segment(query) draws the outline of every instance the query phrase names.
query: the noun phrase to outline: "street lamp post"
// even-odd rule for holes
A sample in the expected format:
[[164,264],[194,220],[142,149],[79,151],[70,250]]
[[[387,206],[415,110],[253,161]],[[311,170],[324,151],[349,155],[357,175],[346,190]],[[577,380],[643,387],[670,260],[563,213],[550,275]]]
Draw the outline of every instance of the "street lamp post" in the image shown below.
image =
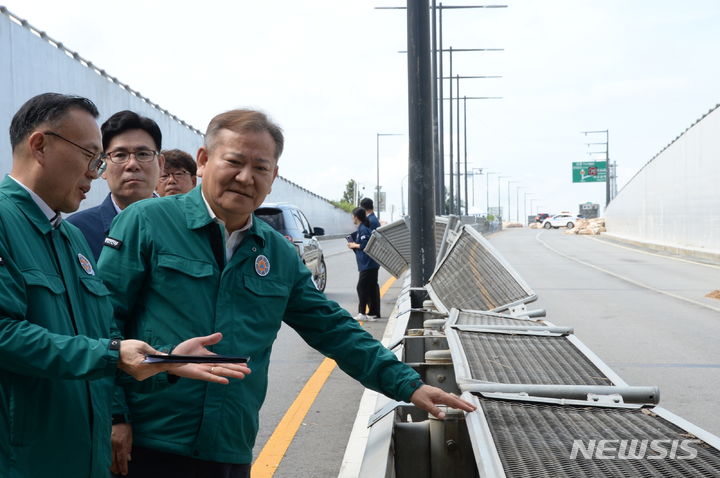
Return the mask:
[[[450,96],[449,111],[449,169],[450,176],[449,193],[449,214],[454,214],[454,186],[453,163],[453,109],[452,111],[453,104],[452,99],[453,101],[452,79],[449,82],[449,92]],[[449,50],[449,76],[452,78],[452,68],[453,49],[450,45]]]
[[507,187],[508,185],[507,199],[508,221],[510,221],[510,194],[511,184],[516,184],[520,182],[518,181],[508,181]]
[[486,218],[489,214],[489,176],[492,174],[498,174],[498,173],[490,171],[489,171],[485,173],[486,175]]
[[[458,215],[460,212],[461,199],[460,172],[460,138],[459,107],[460,97],[459,88],[461,79],[487,79],[502,78],[502,76],[494,75],[475,75],[469,76],[455,75],[457,76],[440,77],[441,80],[449,79],[451,87],[450,94],[451,133],[450,144],[452,149],[452,105],[453,101],[457,101],[457,161],[456,165],[457,171],[457,178],[451,173],[451,189],[456,190],[457,194]],[[468,208],[468,189],[467,178],[468,174],[467,167],[467,100],[490,99],[502,99],[502,97],[471,97],[463,96],[463,114],[464,120],[463,124],[464,146],[464,180],[465,202],[465,209],[466,215]],[[452,58],[452,51],[488,51],[488,49],[475,49],[455,50],[449,49]],[[452,80],[456,80],[456,97],[452,96]],[[452,163],[453,156],[451,151],[450,163]],[[452,66],[450,73],[452,75]],[[452,171],[452,164],[450,166]]]
[[498,176],[498,216],[503,217],[501,213],[501,179],[505,179],[510,177],[508,176]]
[[[434,169],[436,177],[435,183],[436,187],[435,204],[439,213],[445,212],[445,188],[444,179],[445,175],[444,164],[445,158],[444,147],[443,68],[443,52],[452,51],[452,49],[443,49],[443,10],[474,9],[488,9],[507,8],[507,5],[461,5],[443,6],[442,1],[436,6],[436,1],[432,0],[432,4],[428,6],[432,12],[431,25],[431,67],[432,76],[431,95],[435,106],[433,110],[433,137]],[[452,168],[452,103],[450,103],[450,118],[451,126],[450,137],[450,168]],[[454,51],[503,51],[503,49],[457,49]],[[404,10],[408,7],[374,7],[379,10]],[[451,191],[450,196],[450,207],[453,208],[453,195]],[[450,76],[452,76],[452,52],[450,58]],[[452,181],[454,176],[451,169],[450,175],[451,187],[453,187]],[[439,17],[439,22],[436,21],[436,9]],[[451,93],[452,97],[452,82],[450,82]],[[452,210],[446,212],[452,213]]]
[[355,186],[354,191],[353,202],[355,206],[359,206],[360,201],[365,195],[366,184],[361,182],[355,181]]
[[483,174],[483,168],[472,168],[471,172],[472,178],[472,203],[474,207],[475,205],[475,191],[474,178],[476,174],[476,172],[481,175]]
[[533,195],[535,193],[529,192],[525,192],[524,195],[524,201],[523,220],[524,222],[527,221],[527,216],[528,218],[527,211],[527,198],[529,195]]
[[405,204],[404,193],[403,184],[405,180],[406,179],[407,179],[409,175],[405,175],[401,180],[400,188],[401,190],[401,206],[402,216],[405,216]]
[[[531,198],[530,201],[530,210],[532,216],[534,208],[534,207],[533,203],[539,199],[536,198]],[[534,213],[537,214],[537,212]]]
[[377,204],[375,206],[377,210],[375,211],[377,217],[379,221],[380,218],[380,168],[379,170],[380,159],[379,140],[381,136],[400,136],[403,134],[393,133],[376,133],[376,200]]
[[[450,101],[450,160],[450,212],[452,213],[455,209],[454,205],[457,205],[456,211],[458,215],[461,214],[461,205],[462,201],[460,177],[461,173],[460,148],[459,97],[452,97],[452,81],[450,81],[451,89],[450,93],[451,97],[442,99]],[[467,213],[467,146],[467,122],[466,105],[467,100],[477,100],[502,99],[502,97],[480,96],[482,97],[474,96],[473,97],[463,96],[464,122],[464,153],[465,157],[464,162],[465,167],[464,174],[465,195],[466,213]],[[457,112],[457,160],[456,164],[457,174],[453,172],[453,146],[452,135],[453,131],[452,110],[452,105],[453,101],[458,101]],[[457,92],[459,92],[459,80],[469,78],[493,78],[496,76],[461,76],[447,77],[456,80],[456,86]]]
[[[583,131],[581,132],[586,136],[589,134],[605,134],[605,142],[593,143],[588,143],[588,145],[604,145],[605,147],[604,156],[605,154],[606,168],[606,178],[605,183],[606,200],[605,207],[607,208],[611,199],[611,177],[610,170],[609,147],[609,130]],[[602,151],[597,153],[603,153]]]
[[[484,5],[444,6],[441,1],[437,7],[433,0],[433,15],[435,10],[438,9],[439,23],[437,26],[438,37],[437,41],[438,49],[435,48],[435,40],[433,32],[433,55],[436,66],[433,71],[439,73],[439,77],[433,79],[439,83],[435,91],[439,94],[435,97],[437,104],[437,118],[438,130],[437,134],[438,152],[437,160],[439,164],[437,168],[439,180],[437,182],[441,185],[439,195],[441,200],[443,211],[445,207],[445,191],[444,178],[445,174],[444,163],[444,119],[443,86],[445,78],[443,74],[443,51],[451,51],[453,49],[443,50],[443,9],[453,9],[498,8],[507,8],[507,5]],[[452,149],[450,151],[451,158],[450,163],[451,172],[450,176],[451,188],[453,179],[452,168]],[[450,132],[450,149],[452,146],[452,129]],[[450,111],[450,120],[452,125],[452,108]],[[450,195],[450,205],[452,208],[452,192]],[[450,76],[452,76],[452,67],[450,67]],[[452,52],[450,62],[452,65]],[[452,92],[452,80],[450,86]],[[447,213],[453,213],[450,209]],[[435,20],[433,16],[433,24]]]
[[520,186],[516,186],[516,220],[519,224],[521,221],[520,222],[519,210],[519,193],[521,189],[527,189],[527,187]]
[[[457,185],[458,193],[458,200],[461,197],[460,192],[460,130],[460,93],[459,89],[460,83],[460,76],[457,74],[457,96],[458,94],[457,113],[458,127],[457,132],[458,154],[458,161],[457,165],[458,173],[458,181]],[[468,215],[467,174],[467,136],[465,135],[465,141],[463,146],[464,156],[464,184],[465,214]],[[466,130],[467,121],[466,118],[466,101],[464,101],[464,121],[463,126],[465,132]],[[461,209],[459,206],[458,209],[459,215],[461,215]]]
[[432,109],[433,145],[433,158],[435,190],[435,208],[437,214],[442,214],[442,184],[443,180],[442,161],[442,157],[440,145],[440,131],[438,105],[437,76],[438,76],[437,67],[437,24],[436,15],[437,9],[436,0],[431,0],[431,10],[431,71],[432,75],[431,94],[434,105]]
[[[410,292],[412,307],[419,307],[426,296],[426,292],[420,290],[429,279],[433,271],[436,260],[435,241],[435,202],[433,177],[434,171],[433,157],[432,118],[433,102],[431,85],[433,81],[430,64],[429,5],[427,0],[420,0],[407,3],[408,87],[408,104],[409,108],[408,123],[408,140],[409,209],[412,220],[410,226],[411,245],[410,250],[411,262],[410,266],[411,286],[415,289]],[[426,189],[429,185],[429,195]]]
[[[449,88],[450,101],[449,106],[449,138],[450,142],[449,147],[450,194],[450,213],[453,213],[455,209],[455,203],[457,203],[457,214],[461,214],[460,174],[460,116],[459,75],[453,76],[453,52],[476,52],[499,51],[504,51],[503,49],[491,48],[467,48],[455,49],[451,46],[446,50],[440,50],[441,53],[445,51],[449,52]],[[456,111],[456,115],[457,155],[457,186],[454,185],[453,162],[454,156],[453,133],[453,101],[457,99]],[[453,79],[456,80],[457,90],[457,97],[453,96]],[[457,189],[457,201],[455,201],[455,189]],[[441,77],[441,82],[445,78]]]

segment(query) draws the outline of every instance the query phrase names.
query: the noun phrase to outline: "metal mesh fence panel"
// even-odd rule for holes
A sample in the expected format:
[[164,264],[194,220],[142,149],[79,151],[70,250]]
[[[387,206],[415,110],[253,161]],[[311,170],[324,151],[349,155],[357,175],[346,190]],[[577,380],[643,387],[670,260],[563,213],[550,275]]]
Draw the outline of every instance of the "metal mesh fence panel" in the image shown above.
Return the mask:
[[505,305],[534,299],[534,293],[521,283],[511,271],[508,265],[503,263],[486,242],[472,236],[465,228],[444,261],[437,269],[430,282],[433,290],[446,309],[453,307],[461,309],[486,310],[500,309]]
[[411,263],[411,250],[410,231],[408,225],[404,219],[401,219],[392,223],[381,226],[376,231],[380,233],[402,257],[406,263]]
[[369,256],[377,262],[390,273],[397,278],[408,268],[408,264],[397,251],[383,235],[375,231],[371,236],[364,250]]
[[[720,476],[720,451],[700,441],[690,442],[682,440],[697,440],[694,436],[646,409],[627,409],[550,405],[497,400],[478,397],[507,477],[511,478],[530,477],[534,478],[621,477],[652,477],[695,478]],[[573,446],[577,449],[573,458]]]
[[473,379],[501,383],[536,384],[597,385],[614,385],[611,381],[586,357],[563,336],[545,336],[515,335],[458,331],[458,335],[469,365]]

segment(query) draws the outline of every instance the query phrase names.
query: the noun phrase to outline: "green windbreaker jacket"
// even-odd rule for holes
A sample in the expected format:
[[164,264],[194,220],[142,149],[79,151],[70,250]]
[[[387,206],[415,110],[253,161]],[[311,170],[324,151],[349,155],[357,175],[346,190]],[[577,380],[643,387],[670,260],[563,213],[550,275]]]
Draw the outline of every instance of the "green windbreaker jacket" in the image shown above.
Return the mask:
[[125,396],[133,428],[134,444],[172,453],[225,463],[250,463],[258,424],[258,412],[266,395],[268,364],[272,345],[283,321],[296,330],[308,344],[337,361],[343,370],[366,386],[396,399],[407,400],[421,384],[419,375],[373,338],[343,309],[315,289],[309,271],[302,263],[292,244],[257,217],[229,262],[220,269],[211,248],[211,234],[220,234],[209,215],[199,186],[187,194],[136,202],[115,218],[99,262],[100,275],[110,290],[116,318],[125,336],[157,343],[177,343],[181,338],[221,331],[225,338],[212,350],[220,354],[251,356],[250,366],[253,371],[245,380],[232,380],[228,386],[187,380],[181,380],[171,388],[152,394],[126,390]]
[[92,253],[79,230],[63,221],[57,230],[53,230],[47,218],[25,190],[8,176],[0,184],[0,475],[4,478],[64,477],[83,478],[106,476],[110,465],[110,409],[118,352],[109,349],[109,338],[112,311],[107,289],[96,275]]

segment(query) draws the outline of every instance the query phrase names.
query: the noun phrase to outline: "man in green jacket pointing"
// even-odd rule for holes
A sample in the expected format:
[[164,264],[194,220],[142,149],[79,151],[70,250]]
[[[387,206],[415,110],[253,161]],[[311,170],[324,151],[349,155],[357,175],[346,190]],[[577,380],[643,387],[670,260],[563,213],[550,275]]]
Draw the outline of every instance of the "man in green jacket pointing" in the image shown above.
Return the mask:
[[283,149],[283,132],[260,112],[235,109],[217,116],[208,125],[204,146],[198,152],[198,176],[202,177],[202,184],[186,194],[134,203],[115,219],[99,262],[100,274],[111,291],[116,316],[129,336],[149,341],[172,342],[177,335],[200,334],[216,329],[224,331],[225,340],[213,349],[218,353],[251,355],[253,374],[220,390],[214,385],[188,381],[151,395],[130,389],[125,394],[134,444],[129,469],[129,477],[219,477],[238,478],[248,476],[258,424],[258,413],[265,397],[270,351],[282,322],[294,328],[308,344],[337,361],[341,368],[366,386],[399,400],[410,401],[436,415],[442,415],[435,404],[445,404],[471,412],[473,406],[435,387],[424,385],[416,372],[400,361],[360,326],[349,313],[319,292],[290,242],[252,214],[265,199],[278,172],[278,161]]
[[[168,369],[167,365],[142,364],[146,354],[158,353],[152,346],[138,340],[120,340],[112,330],[112,309],[105,286],[97,276],[90,249],[79,230],[61,220],[60,213],[75,211],[103,166],[99,129],[95,120],[98,113],[93,103],[84,98],[47,93],[35,97],[24,104],[12,119],[10,130],[13,159],[12,172],[0,182],[0,476],[4,478],[45,478],[50,476],[84,478],[108,476],[110,463],[110,411],[113,386],[118,367],[139,381]],[[186,365],[172,369],[173,374],[226,383],[218,374],[241,378],[249,370],[241,368],[214,367],[207,365]],[[218,342],[220,334],[188,340],[175,348],[176,353],[208,354],[204,347]],[[172,379],[163,374],[153,384],[158,387]]]

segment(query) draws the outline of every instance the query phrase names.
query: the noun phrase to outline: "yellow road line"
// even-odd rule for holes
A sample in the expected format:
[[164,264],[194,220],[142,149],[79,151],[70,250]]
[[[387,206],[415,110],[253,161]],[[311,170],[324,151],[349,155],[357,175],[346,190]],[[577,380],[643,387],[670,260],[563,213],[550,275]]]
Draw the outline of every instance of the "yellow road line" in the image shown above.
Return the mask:
[[318,368],[307,382],[274,431],[262,450],[252,467],[251,478],[271,478],[274,474],[306,415],[336,364],[334,360],[325,358]]
[[395,277],[391,276],[383,285],[380,289],[380,297],[382,298],[394,283],[397,279]]
[[[271,436],[266,443],[252,466],[251,478],[272,478],[304,419],[325,383],[336,366],[336,362],[326,357],[307,382],[285,414]],[[391,276],[380,289],[380,296],[383,297],[397,279]]]

